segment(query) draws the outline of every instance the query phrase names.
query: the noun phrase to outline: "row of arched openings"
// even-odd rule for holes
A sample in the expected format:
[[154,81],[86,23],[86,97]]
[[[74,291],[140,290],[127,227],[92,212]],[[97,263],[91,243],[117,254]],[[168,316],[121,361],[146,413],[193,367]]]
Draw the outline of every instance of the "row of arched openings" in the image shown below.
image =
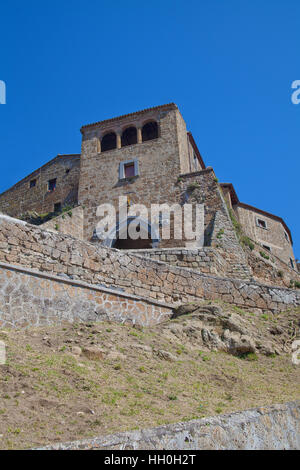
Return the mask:
[[[145,124],[142,128],[141,135],[142,133],[142,142],[143,142],[158,138],[158,125],[156,121],[152,121]],[[122,134],[121,139],[121,147],[123,147],[136,144],[138,140],[137,135],[137,127],[132,126],[125,129]],[[101,143],[101,152],[112,150],[117,148],[117,136],[115,132],[111,132],[103,136]]]

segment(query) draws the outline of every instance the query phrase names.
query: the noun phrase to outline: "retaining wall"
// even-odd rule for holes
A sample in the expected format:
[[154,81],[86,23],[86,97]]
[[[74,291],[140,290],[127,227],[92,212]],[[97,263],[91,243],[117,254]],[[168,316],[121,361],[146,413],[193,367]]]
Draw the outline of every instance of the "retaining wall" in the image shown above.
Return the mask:
[[44,448],[44,450],[180,450],[300,450],[300,401],[277,405],[264,408],[258,408],[219,416],[162,426],[150,429],[139,430],[79,441],[51,445]]
[[168,319],[172,312],[171,306],[109,289],[101,288],[78,281],[72,281],[55,276],[0,263],[0,327],[6,328],[57,324],[66,321],[95,321],[108,320],[145,326],[150,326]]
[[54,233],[2,216],[0,220],[0,261],[5,263],[22,266],[51,274],[59,274],[67,279],[77,279],[97,286],[109,288],[114,287],[121,287],[126,292],[137,296],[168,303],[176,303],[189,302],[201,299],[212,300],[218,299],[235,304],[243,308],[264,310],[276,312],[291,307],[300,305],[300,291],[285,288],[269,286],[245,280],[241,280],[202,274],[192,269],[178,267],[132,254],[95,245],[58,233]]

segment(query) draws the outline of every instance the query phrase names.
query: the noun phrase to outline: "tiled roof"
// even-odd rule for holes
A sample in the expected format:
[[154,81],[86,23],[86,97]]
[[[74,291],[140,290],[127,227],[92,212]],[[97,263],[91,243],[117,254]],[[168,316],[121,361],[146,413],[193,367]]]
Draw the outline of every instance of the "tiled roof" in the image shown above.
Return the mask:
[[142,114],[147,112],[155,110],[171,108],[172,109],[178,109],[176,104],[174,103],[170,103],[168,104],[160,105],[155,107],[147,108],[142,110],[127,114],[108,119],[89,124],[85,125],[81,127],[81,131],[84,129],[99,125],[105,123],[110,122],[121,119],[136,115]]

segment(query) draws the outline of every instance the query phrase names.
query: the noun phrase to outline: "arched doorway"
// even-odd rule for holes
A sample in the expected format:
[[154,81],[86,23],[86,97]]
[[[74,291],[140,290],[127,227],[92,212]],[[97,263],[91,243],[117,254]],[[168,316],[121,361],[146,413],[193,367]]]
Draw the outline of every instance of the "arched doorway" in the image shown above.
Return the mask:
[[[143,249],[149,249],[157,247],[159,242],[159,234],[158,229],[150,224],[145,220],[140,217],[127,217],[129,218],[117,224],[116,228],[112,231],[104,241],[104,245],[121,250],[134,249],[134,250]],[[131,239],[130,233],[132,229],[136,236]]]

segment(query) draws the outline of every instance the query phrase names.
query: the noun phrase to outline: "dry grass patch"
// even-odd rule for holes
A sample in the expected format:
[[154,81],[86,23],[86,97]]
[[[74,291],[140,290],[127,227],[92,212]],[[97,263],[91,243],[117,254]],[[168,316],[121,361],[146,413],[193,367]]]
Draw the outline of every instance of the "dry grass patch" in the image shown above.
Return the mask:
[[[242,358],[225,353],[200,349],[191,341],[180,342],[169,337],[164,328],[159,327],[143,330],[111,323],[92,324],[69,324],[0,333],[0,337],[7,345],[7,364],[0,367],[0,448],[18,449],[83,438],[186,420],[264,405],[289,401],[299,398],[300,368],[292,364],[289,354],[272,357],[255,354]],[[89,359],[84,355],[75,355],[76,348],[99,348],[105,352],[104,358],[96,360]],[[188,316],[174,320],[174,324],[182,322],[189,322]],[[256,319],[265,325],[266,320]]]

